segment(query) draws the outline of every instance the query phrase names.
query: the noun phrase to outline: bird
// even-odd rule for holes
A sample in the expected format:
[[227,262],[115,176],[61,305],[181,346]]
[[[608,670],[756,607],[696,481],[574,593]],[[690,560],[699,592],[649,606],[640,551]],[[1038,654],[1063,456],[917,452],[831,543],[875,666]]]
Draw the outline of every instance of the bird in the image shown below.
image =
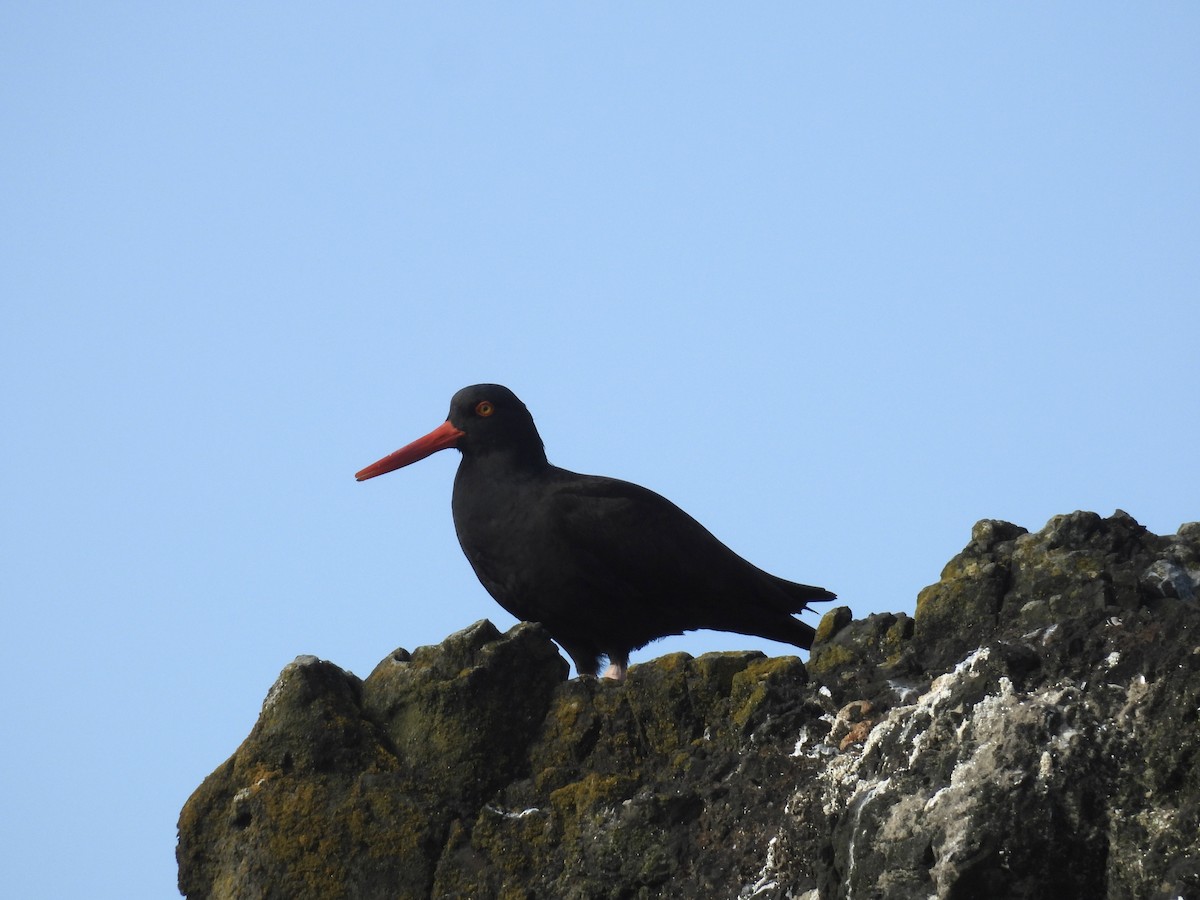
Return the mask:
[[596,676],[603,658],[609,662],[602,677],[624,681],[632,652],[659,638],[699,629],[733,632],[812,648],[815,629],[792,615],[837,596],[824,588],[788,581],[758,568],[727,547],[693,517],[662,496],[642,486],[614,478],[576,473],[550,464],[534,420],[524,403],[509,389],[499,384],[477,384],[459,390],[452,398],[447,420],[433,431],[355,473],[359,482],[399,469],[450,447],[462,452],[452,493],[452,516],[460,546],[482,585],[500,606],[520,620],[540,623],[574,662],[578,674]]

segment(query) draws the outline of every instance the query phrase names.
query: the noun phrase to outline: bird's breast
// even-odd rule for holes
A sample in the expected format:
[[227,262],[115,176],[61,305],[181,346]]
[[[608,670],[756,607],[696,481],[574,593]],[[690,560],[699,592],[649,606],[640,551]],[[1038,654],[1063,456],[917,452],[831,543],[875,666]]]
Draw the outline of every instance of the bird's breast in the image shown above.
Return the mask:
[[553,540],[553,530],[549,525],[546,505],[538,502],[538,492],[527,486],[522,489],[516,485],[468,483],[456,482],[452,504],[454,523],[462,550],[481,581],[494,598],[511,611],[522,597],[529,598],[540,590],[546,577],[544,569],[548,544]]

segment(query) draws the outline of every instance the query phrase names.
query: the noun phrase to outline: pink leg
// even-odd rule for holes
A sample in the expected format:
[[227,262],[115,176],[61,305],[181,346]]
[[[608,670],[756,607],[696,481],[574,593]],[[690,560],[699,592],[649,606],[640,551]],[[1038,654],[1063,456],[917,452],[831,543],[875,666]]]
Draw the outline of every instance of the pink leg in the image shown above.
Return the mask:
[[610,663],[603,673],[603,678],[610,679],[620,682],[624,681],[626,677],[627,667],[627,663]]

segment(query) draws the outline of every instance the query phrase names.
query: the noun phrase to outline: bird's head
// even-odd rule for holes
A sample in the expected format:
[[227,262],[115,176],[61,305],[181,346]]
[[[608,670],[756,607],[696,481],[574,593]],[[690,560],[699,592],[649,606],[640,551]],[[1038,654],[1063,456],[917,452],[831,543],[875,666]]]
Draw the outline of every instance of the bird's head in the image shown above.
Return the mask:
[[414,463],[440,450],[455,447],[468,456],[505,453],[519,461],[545,464],[545,455],[542,442],[532,418],[522,401],[509,388],[494,384],[478,384],[461,389],[452,397],[448,419],[433,431],[356,473],[356,479],[362,481]]

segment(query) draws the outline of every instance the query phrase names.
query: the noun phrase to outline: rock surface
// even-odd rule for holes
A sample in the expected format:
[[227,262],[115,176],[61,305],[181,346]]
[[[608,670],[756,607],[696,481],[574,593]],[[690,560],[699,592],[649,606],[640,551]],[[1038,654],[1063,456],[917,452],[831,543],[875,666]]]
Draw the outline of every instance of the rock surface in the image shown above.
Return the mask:
[[844,606],[824,616],[809,664],[753,652],[666,656],[631,669],[625,685],[567,676],[567,666],[540,626],[522,623],[503,635],[485,621],[411,654],[398,649],[364,680],[311,656],[288,664],[267,696],[258,722],[238,751],[203,782],[181,811],[178,852],[180,889],[189,898],[630,898],[637,897],[838,898],[1200,898],[1200,523],[1185,525],[1175,536],[1154,536],[1121,511],[1108,518],[1081,512],[1055,518],[1038,533],[991,519],[976,524],[969,544],[918,597],[915,618],[886,614],[855,621]]

